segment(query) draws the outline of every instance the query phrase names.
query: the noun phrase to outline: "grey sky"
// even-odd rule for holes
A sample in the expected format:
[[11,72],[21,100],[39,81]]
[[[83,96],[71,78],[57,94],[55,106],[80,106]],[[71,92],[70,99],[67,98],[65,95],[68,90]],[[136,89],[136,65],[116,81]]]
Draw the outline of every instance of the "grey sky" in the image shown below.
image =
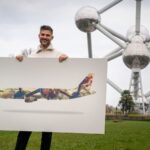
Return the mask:
[[[87,47],[86,34],[78,30],[75,24],[74,18],[77,11],[83,6],[89,5],[94,7],[98,10],[100,9],[112,1],[113,0],[58,0],[4,0],[0,0],[0,56],[7,56],[10,54],[15,54],[19,53],[22,49],[30,48],[35,49],[39,43],[37,35],[39,31],[39,27],[44,24],[50,24],[54,29],[54,37],[53,44],[55,48],[60,50],[67,54],[71,57],[87,57]],[[110,27],[121,34],[126,35],[127,30],[133,25],[135,24],[135,0],[125,0],[106,12],[101,15],[101,19],[102,23]],[[131,72],[123,63],[121,57],[118,58],[108,63],[108,77],[123,89],[127,89],[129,85],[129,81]],[[102,57],[108,53],[112,50],[118,46],[103,35],[98,31],[92,32],[93,53],[94,57],[98,58]],[[150,29],[150,16],[149,18],[150,10],[149,11],[150,4],[150,0],[142,0],[142,16],[141,20],[143,25]],[[118,102],[120,96],[115,90],[108,86],[107,89],[107,103],[115,106]],[[149,66],[142,71],[144,92],[150,91],[150,83],[149,78],[150,72],[150,68]]]

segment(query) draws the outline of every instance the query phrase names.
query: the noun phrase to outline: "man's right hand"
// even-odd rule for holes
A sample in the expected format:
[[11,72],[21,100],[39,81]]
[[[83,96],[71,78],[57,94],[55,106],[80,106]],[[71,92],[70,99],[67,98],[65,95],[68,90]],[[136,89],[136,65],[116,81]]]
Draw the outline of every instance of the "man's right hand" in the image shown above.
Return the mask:
[[24,57],[22,55],[18,55],[17,57],[16,55],[16,59],[21,62],[21,60],[22,62]]

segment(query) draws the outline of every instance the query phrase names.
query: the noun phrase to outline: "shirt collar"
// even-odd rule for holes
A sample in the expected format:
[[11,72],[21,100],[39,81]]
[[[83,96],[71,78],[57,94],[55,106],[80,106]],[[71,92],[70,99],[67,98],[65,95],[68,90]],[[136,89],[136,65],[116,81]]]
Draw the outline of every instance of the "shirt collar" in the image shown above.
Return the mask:
[[53,51],[53,47],[51,43],[46,49],[42,49],[40,46],[40,44],[38,47],[36,53],[39,53],[45,51]]

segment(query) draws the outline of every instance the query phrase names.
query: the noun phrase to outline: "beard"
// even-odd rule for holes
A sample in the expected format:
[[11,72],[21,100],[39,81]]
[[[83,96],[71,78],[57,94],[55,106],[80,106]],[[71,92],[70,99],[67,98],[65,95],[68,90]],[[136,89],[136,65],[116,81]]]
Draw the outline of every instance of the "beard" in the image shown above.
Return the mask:
[[41,46],[44,48],[47,48],[50,44],[50,40],[44,39],[40,39]]

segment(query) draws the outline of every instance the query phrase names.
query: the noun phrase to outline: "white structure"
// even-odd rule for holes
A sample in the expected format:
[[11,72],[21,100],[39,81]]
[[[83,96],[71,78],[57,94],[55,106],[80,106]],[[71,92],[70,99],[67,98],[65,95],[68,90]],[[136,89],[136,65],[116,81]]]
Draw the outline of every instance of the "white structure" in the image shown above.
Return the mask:
[[[136,0],[136,9],[135,26],[133,26],[127,31],[127,35],[125,36],[122,35],[116,32],[102,24],[100,19],[100,15],[109,9],[117,4],[123,0],[115,0],[109,4],[103,8],[99,10],[96,10],[95,8],[88,6],[82,7],[76,14],[75,19],[77,27],[82,31],[87,33],[88,47],[89,57],[92,58],[92,51],[91,36],[91,32],[95,31],[96,29],[98,30],[118,45],[118,47],[114,50],[105,56],[106,57],[108,61],[110,61],[122,55],[123,59],[124,62],[127,67],[131,69],[131,78],[129,86],[129,89],[132,95],[137,108],[139,112],[141,112],[145,114],[147,109],[146,110],[145,104],[148,104],[147,98],[150,96],[150,91],[144,95],[142,85],[141,70],[146,67],[149,63],[150,59],[150,47],[148,46],[150,42],[150,38],[148,30],[143,26],[142,27],[140,22],[141,12],[141,0]],[[122,92],[122,89],[119,87],[109,79],[107,81],[109,85],[110,85],[116,90],[120,93]]]

